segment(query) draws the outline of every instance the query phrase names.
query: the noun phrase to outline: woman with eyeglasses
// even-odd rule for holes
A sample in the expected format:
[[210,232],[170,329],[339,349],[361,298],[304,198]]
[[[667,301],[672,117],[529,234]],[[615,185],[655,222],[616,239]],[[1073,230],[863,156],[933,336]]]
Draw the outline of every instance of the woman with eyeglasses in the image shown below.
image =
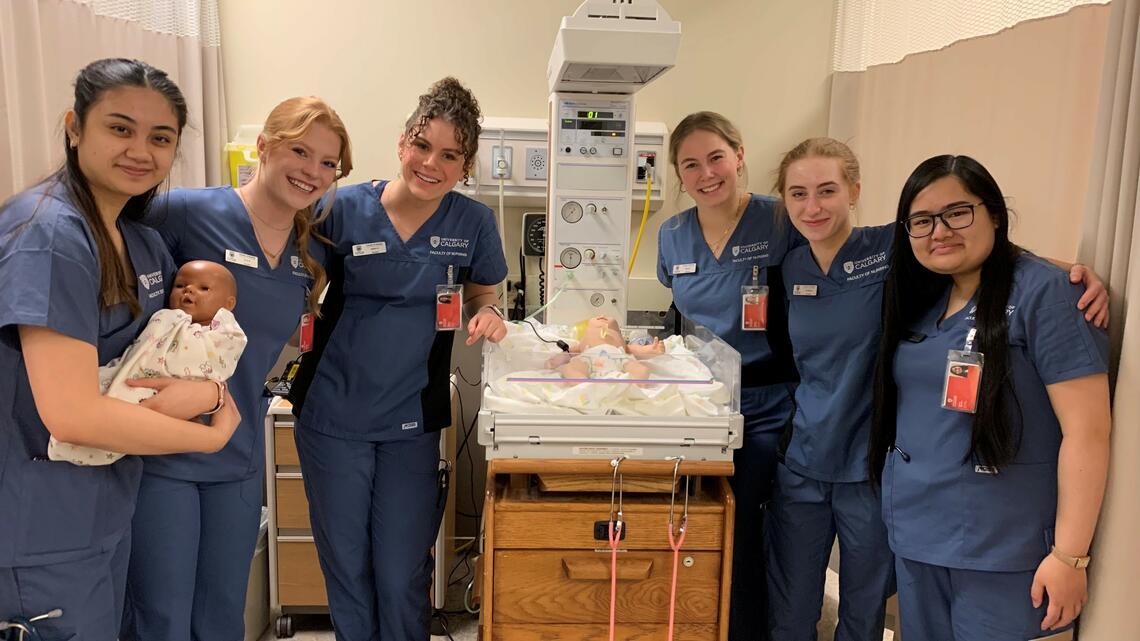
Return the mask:
[[[869,482],[867,455],[872,403],[868,390],[881,333],[882,298],[898,225],[854,227],[852,221],[861,190],[859,161],[848,145],[830,138],[805,139],[785,155],[778,168],[775,192],[781,199],[778,211],[809,243],[789,250],[781,270],[788,299],[789,330],[795,362],[801,380],[795,391],[795,412],[784,435],[781,459],[767,515],[768,569],[772,639],[814,639],[823,597],[826,569],[836,537],[840,546],[840,606],[836,637],[850,641],[882,638],[886,597],[894,592],[894,563],[883,524],[878,489]],[[1074,278],[1087,278],[1089,290],[1079,304],[1090,319],[1107,317],[1107,296],[1102,284],[1088,269],[1072,268]]]
[[946,155],[927,159],[914,170],[901,192],[894,235],[895,252],[886,282],[882,341],[877,362],[870,456],[872,478],[882,484],[882,512],[896,561],[903,638],[931,640],[1022,640],[1054,633],[1069,626],[1087,602],[1088,553],[1104,491],[1108,464],[1110,419],[1107,372],[1107,337],[1074,308],[1080,293],[1061,270],[1009,241],[1009,216],[1001,190],[987,170],[971,157]]

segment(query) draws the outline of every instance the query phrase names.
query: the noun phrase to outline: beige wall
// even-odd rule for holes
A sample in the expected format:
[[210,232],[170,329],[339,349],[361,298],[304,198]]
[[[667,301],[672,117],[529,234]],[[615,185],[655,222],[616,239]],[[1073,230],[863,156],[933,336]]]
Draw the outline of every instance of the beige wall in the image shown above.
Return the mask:
[[[345,120],[353,141],[355,169],[348,183],[393,176],[397,168],[395,140],[416,99],[433,81],[449,73],[458,77],[475,92],[485,115],[545,118],[547,106],[546,65],[561,18],[577,9],[580,0],[338,0],[319,4],[310,0],[224,0],[220,3],[227,110],[231,137],[238,125],[260,123],[276,102],[297,94],[316,94],[328,100]],[[806,136],[826,133],[833,6],[830,0],[660,0],[672,17],[682,23],[682,40],[676,68],[638,94],[637,119],[675,125],[685,114],[702,109],[718,110],[736,122],[743,132],[752,188],[766,192],[782,152]],[[669,292],[655,281],[656,235],[661,220],[692,204],[672,187],[664,207],[653,214],[640,250],[631,293],[632,307],[668,306]],[[483,466],[461,462],[456,480],[459,509],[472,512],[471,495],[481,496]],[[506,253],[513,278],[517,277],[520,209],[508,208]],[[457,344],[453,360],[471,381],[479,378],[479,350]],[[468,421],[478,405],[478,394],[461,384]],[[457,523],[461,534],[474,533],[469,518]],[[483,458],[474,435],[470,438],[476,462]]]
[[[449,73],[458,77],[474,91],[486,115],[545,118],[547,106],[546,65],[561,18],[575,10],[580,0],[404,0],[342,0],[320,4],[305,0],[225,0],[222,4],[223,53],[228,114],[231,134],[239,124],[259,123],[278,100],[297,94],[318,94],[330,102],[344,118],[353,140],[356,168],[348,183],[393,176],[397,168],[395,140],[417,97],[433,81]],[[689,112],[708,108],[724,113],[742,128],[753,189],[767,192],[780,153],[805,136],[824,134],[827,124],[833,3],[826,0],[661,0],[661,4],[682,26],[682,41],[676,68],[638,94],[637,119],[664,122],[671,128]],[[670,187],[670,200],[651,218],[635,269],[639,289],[659,290],[647,298],[669,301],[667,292],[655,284],[656,232],[661,221],[691,203]],[[509,208],[506,223],[508,243],[506,250],[512,274],[516,273],[521,210]]]

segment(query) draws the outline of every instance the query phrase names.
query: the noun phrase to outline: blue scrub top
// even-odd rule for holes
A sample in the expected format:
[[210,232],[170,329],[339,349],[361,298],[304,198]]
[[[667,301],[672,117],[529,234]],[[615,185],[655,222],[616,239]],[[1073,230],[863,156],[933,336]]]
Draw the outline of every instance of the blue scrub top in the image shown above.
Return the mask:
[[884,226],[855,228],[835,257],[827,274],[823,274],[806,244],[795,248],[785,258],[782,271],[788,303],[789,331],[800,382],[795,392],[796,411],[783,462],[799,475],[827,482],[857,482],[868,480],[867,444],[870,432],[873,370],[881,336],[881,302],[893,246],[894,224]]
[[[144,458],[147,473],[184,480],[203,482],[240,480],[260,473],[264,466],[264,422],[269,400],[265,393],[264,384],[284,347],[298,327],[301,315],[307,311],[307,298],[313,279],[302,263],[296,249],[295,234],[291,234],[276,268],[271,268],[258,243],[248,214],[238,194],[230,186],[204,189],[177,189],[150,207],[146,222],[158,228],[178,266],[192,260],[209,260],[225,265],[237,281],[237,303],[233,314],[249,339],[228,387],[241,415],[241,423],[224,449],[214,454],[188,453]],[[316,260],[323,263],[325,246],[311,240],[308,248]]]
[[[790,362],[778,362],[769,338],[786,338],[781,279],[772,278],[772,271],[779,266],[790,248],[804,241],[787,220],[776,222],[775,211],[777,199],[754,194],[718,259],[713,255],[702,234],[695,207],[679,213],[663,223],[658,234],[659,253],[657,271],[659,282],[673,290],[674,303],[680,313],[690,320],[707,328],[740,352],[742,365],[747,372],[750,366],[768,369],[763,373],[767,384],[794,380],[795,375]],[[741,329],[742,287],[753,283],[753,267],[759,267],[759,285],[767,285],[777,290],[769,294],[769,331],[745,331]]]
[[5,285],[0,303],[0,377],[5,381],[0,400],[0,514],[6,515],[0,531],[0,567],[43,565],[75,560],[115,549],[130,525],[142,468],[140,458],[130,455],[108,466],[78,466],[46,459],[49,434],[36,409],[18,336],[18,325],[44,327],[96,346],[100,366],[119,356],[139,334],[152,314],[164,306],[174,265],[155,231],[120,217],[118,224],[134,274],[141,314],[134,318],[125,302],[105,309],[100,297],[100,263],[92,231],[63,186],[51,180],[14,197],[0,211],[0,281]]
[[1013,462],[993,474],[968,457],[974,415],[941,408],[940,402],[949,350],[962,350],[974,319],[974,302],[940,323],[950,291],[911,331],[913,336],[899,343],[893,371],[898,390],[896,446],[909,456],[909,462],[894,449],[887,458],[883,481],[883,513],[893,551],[900,557],[928,564],[961,569],[1010,572],[1034,570],[1051,548],[1056,516],[1058,454],[1063,432],[1047,395],[1047,385],[1107,371],[1108,335],[1087,323],[1075,304],[1084,288],[1070,283],[1064,271],[1027,252],[1017,259],[1008,308],[1011,383],[1014,397],[1010,399],[1011,424],[1020,432],[1020,447]]
[[339,438],[373,441],[399,440],[443,428],[450,423],[447,390],[453,332],[435,331],[436,286],[448,283],[449,266],[456,283],[496,284],[506,277],[507,269],[493,213],[489,208],[457,192],[449,192],[432,215],[405,244],[396,231],[379,199],[387,182],[357,184],[338,190],[330,216],[321,226],[320,232],[332,242],[329,273],[335,275],[317,324],[314,353],[303,358],[302,368],[312,375],[300,413],[299,427]]

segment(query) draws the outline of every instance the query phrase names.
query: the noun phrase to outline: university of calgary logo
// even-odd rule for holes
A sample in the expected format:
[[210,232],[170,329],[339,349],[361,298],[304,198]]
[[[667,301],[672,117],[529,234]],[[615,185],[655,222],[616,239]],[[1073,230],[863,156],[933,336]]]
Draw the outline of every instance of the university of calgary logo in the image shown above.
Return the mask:
[[848,274],[852,274],[854,270],[855,266],[853,261],[848,261],[843,264],[844,271]]
[[301,258],[296,255],[291,255],[291,265],[294,269],[298,269],[301,265]]
[[430,243],[433,248],[438,248],[440,244],[440,237],[438,236],[432,236],[430,239]]
[[739,256],[740,250],[740,246],[734,246],[732,249],[732,253],[734,257],[735,257]]

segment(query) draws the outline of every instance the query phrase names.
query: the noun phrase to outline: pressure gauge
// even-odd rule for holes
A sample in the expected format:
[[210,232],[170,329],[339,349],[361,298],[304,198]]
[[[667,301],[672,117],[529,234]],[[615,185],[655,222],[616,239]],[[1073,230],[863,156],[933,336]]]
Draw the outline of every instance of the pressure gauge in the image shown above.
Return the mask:
[[583,216],[583,208],[581,204],[575,201],[568,201],[563,206],[561,210],[561,215],[564,220],[569,223],[576,223],[580,221]]
[[605,302],[605,298],[603,294],[599,293],[594,293],[590,299],[591,304],[595,307],[601,307]]
[[523,214],[523,231],[522,235],[523,241],[523,254],[529,256],[541,256],[545,254],[545,238],[546,216],[545,212],[528,212]]
[[578,249],[572,247],[564,250],[560,255],[560,261],[563,267],[570,269],[574,269],[580,265],[582,260],[582,256]]

